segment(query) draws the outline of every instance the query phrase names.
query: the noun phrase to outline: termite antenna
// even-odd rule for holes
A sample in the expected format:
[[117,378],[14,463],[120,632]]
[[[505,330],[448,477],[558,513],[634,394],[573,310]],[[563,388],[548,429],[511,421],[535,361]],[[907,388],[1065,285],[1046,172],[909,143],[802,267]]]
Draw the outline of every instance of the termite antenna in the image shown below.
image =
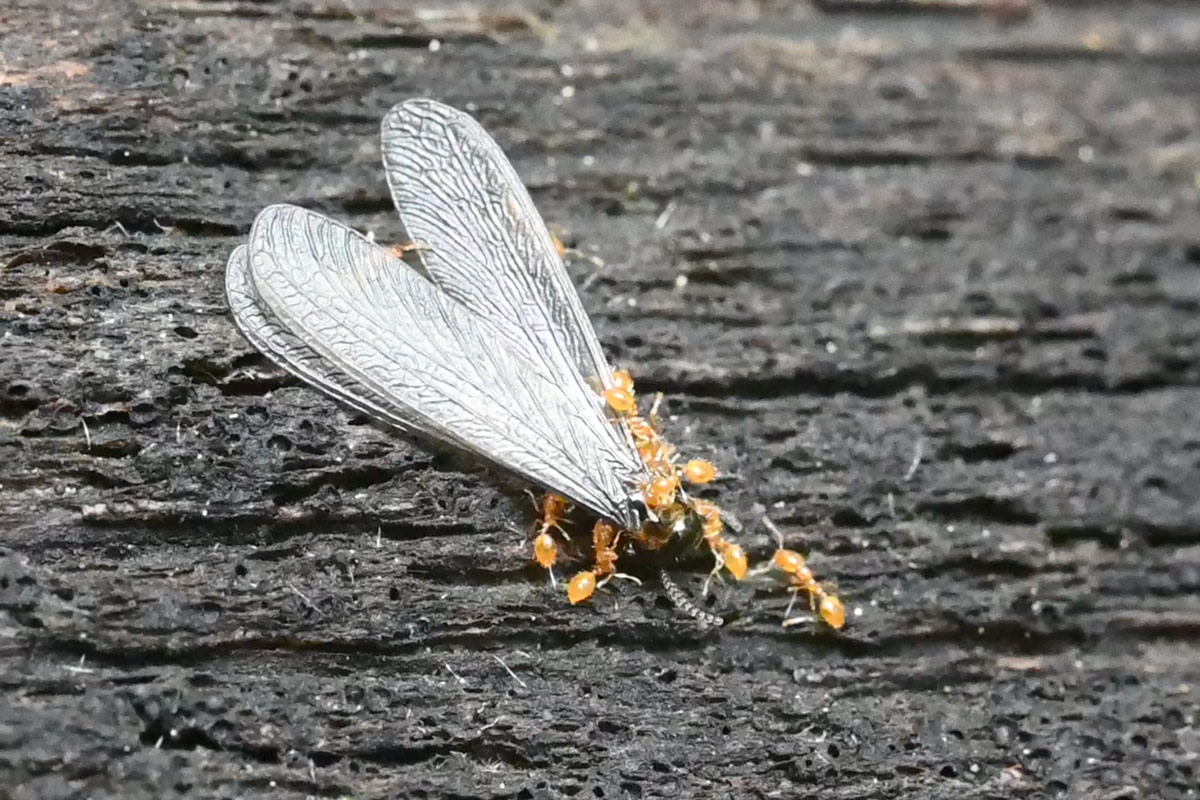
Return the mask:
[[699,608],[673,580],[665,570],[661,570],[659,574],[660,581],[670,602],[680,611],[692,618],[703,627],[721,627],[725,622],[723,618]]

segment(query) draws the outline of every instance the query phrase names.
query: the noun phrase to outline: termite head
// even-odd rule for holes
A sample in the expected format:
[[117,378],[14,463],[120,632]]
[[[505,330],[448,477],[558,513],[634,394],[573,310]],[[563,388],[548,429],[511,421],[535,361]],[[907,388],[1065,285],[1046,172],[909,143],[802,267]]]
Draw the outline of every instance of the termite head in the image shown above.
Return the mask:
[[680,550],[685,551],[701,545],[706,539],[704,531],[705,519],[690,508],[681,506],[664,516],[664,521],[673,537],[678,541]]

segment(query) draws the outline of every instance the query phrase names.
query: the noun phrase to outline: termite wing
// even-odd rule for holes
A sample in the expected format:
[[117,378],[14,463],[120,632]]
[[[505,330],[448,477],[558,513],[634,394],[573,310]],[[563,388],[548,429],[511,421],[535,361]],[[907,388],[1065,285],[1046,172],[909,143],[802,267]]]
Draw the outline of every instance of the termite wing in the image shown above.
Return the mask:
[[610,386],[612,372],[546,227],[512,166],[489,135],[470,116],[431,100],[413,99],[391,108],[382,123],[383,162],[394,203],[415,249],[417,265],[409,265],[390,250],[326,216],[294,206],[270,205],[255,218],[247,244],[235,248],[226,268],[226,292],[236,325],[253,345],[289,372],[360,412],[413,437],[444,445],[564,496],[631,530],[645,513],[638,492],[648,473],[625,429],[610,422],[596,388]]

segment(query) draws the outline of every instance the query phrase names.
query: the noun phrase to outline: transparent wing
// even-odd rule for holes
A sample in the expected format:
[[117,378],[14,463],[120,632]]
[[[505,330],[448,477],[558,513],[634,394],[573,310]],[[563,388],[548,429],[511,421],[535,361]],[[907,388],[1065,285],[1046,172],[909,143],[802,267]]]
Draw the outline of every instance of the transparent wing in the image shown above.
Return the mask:
[[572,368],[576,374],[610,387],[612,372],[556,248],[525,187],[497,144],[471,116],[429,99],[410,99],[392,108],[383,119],[381,131],[383,161],[393,200],[411,239],[423,248],[417,252],[427,274],[444,292],[486,319],[494,320],[509,338],[526,340],[549,357],[554,368]]
[[269,206],[256,218],[247,247],[236,248],[227,265],[227,292],[237,325],[254,345],[297,376],[363,412],[403,430],[444,443],[561,494],[623,524],[636,524],[628,497],[645,468],[613,441],[611,427],[592,392],[561,384],[532,347],[510,341],[489,322],[448,298],[433,284],[383,248],[327,217],[292,206]]

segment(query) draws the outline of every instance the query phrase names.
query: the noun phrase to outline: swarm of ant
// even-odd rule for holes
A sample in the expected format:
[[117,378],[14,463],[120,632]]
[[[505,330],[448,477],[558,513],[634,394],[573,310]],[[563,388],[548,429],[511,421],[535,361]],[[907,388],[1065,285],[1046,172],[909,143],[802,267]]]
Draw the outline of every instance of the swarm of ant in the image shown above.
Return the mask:
[[[802,554],[785,548],[781,532],[768,518],[763,520],[778,545],[770,561],[752,570],[744,549],[727,534],[721,510],[712,502],[689,496],[683,485],[700,486],[714,481],[718,473],[713,463],[700,459],[681,460],[675,448],[663,438],[657,412],[663,396],[658,395],[647,416],[639,413],[632,377],[626,369],[614,372],[612,386],[601,393],[611,417],[626,427],[651,475],[639,488],[653,517],[635,531],[623,530],[603,518],[594,523],[591,536],[592,568],[575,573],[566,586],[569,603],[578,604],[590,600],[598,589],[617,577],[640,583],[636,577],[617,571],[618,549],[624,540],[640,551],[660,551],[680,538],[708,548],[715,562],[704,584],[703,594],[707,595],[711,582],[726,571],[736,582],[767,575],[784,581],[793,595],[781,623],[786,627],[811,620],[813,616],[791,616],[797,599],[802,592],[808,597],[811,614],[835,630],[845,625],[845,607],[833,591],[817,580]],[[533,541],[534,560],[549,572],[552,583],[557,585],[553,569],[565,549],[582,556],[579,546],[563,527],[571,504],[559,494],[547,493],[538,502],[540,514]],[[720,624],[720,620],[692,605],[664,573],[664,583],[674,603],[702,622]]]

